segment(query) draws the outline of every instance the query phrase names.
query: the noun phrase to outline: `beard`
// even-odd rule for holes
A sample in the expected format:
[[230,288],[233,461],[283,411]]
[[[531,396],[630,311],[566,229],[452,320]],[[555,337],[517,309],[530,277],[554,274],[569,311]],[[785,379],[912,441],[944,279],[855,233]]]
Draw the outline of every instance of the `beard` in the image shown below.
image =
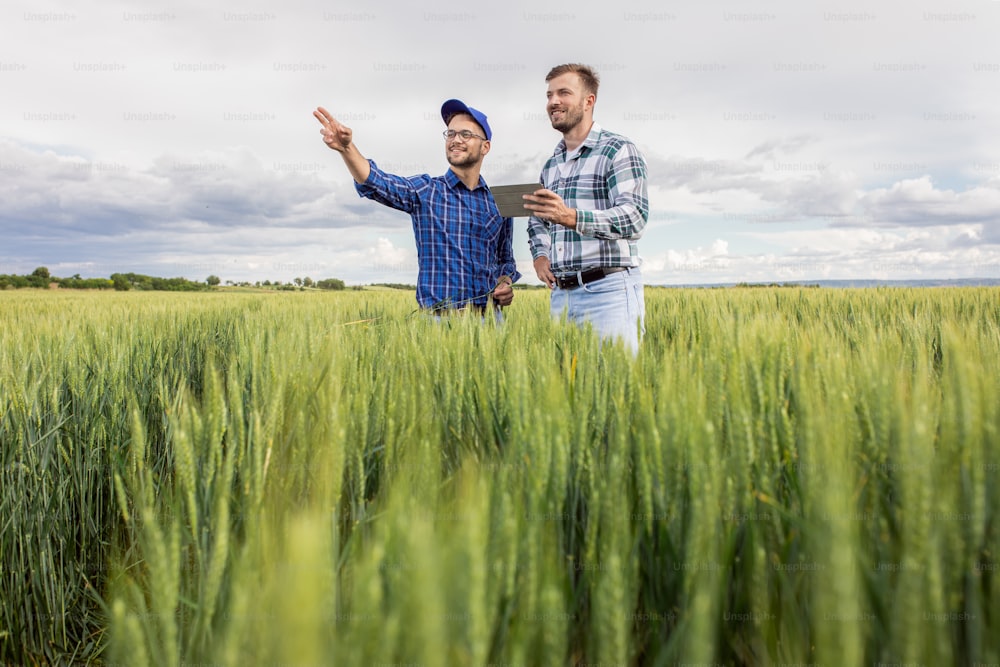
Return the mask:
[[480,156],[468,150],[464,153],[460,153],[454,156],[450,151],[446,151],[446,158],[451,166],[459,167],[463,167],[475,165],[480,160]]
[[[562,120],[551,120],[552,127],[554,129],[564,133],[572,129],[582,122],[584,117],[582,104],[577,107],[573,108],[568,107],[564,109]],[[551,111],[550,118],[551,119]]]

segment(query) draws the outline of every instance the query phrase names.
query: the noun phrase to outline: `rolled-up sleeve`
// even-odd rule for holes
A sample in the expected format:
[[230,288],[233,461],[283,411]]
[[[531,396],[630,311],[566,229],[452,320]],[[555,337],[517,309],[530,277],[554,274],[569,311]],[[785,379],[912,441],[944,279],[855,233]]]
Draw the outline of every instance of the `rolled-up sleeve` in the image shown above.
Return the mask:
[[355,189],[361,197],[371,199],[392,208],[412,214],[419,204],[419,192],[428,185],[429,177],[425,175],[410,177],[402,177],[382,171],[373,160],[368,160],[371,167],[370,174],[364,183],[355,183]]
[[533,216],[529,218],[528,225],[529,246],[533,259],[550,256],[551,242],[551,238],[549,224],[538,218]]

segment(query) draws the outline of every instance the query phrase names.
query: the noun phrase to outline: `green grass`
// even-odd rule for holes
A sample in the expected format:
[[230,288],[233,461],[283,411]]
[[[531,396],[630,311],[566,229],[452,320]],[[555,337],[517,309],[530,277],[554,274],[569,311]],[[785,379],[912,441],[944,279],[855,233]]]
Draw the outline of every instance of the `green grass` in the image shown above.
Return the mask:
[[765,290],[647,290],[647,335],[638,358],[583,331],[549,321],[545,292],[522,290],[502,327],[463,317],[436,322],[413,314],[412,294],[401,292],[157,294],[0,293],[0,662],[14,664],[436,665],[967,664],[1000,663],[1000,557],[996,521],[1000,498],[1000,300],[991,289]]

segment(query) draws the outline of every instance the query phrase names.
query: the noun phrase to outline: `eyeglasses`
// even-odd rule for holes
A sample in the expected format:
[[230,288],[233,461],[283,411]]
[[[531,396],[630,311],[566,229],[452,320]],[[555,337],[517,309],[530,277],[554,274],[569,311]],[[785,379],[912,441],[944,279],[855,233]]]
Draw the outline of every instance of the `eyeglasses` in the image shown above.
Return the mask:
[[487,138],[474,134],[473,132],[466,130],[459,131],[449,130],[443,131],[442,136],[447,139],[459,138],[464,142],[466,142],[473,138],[477,138],[485,141]]

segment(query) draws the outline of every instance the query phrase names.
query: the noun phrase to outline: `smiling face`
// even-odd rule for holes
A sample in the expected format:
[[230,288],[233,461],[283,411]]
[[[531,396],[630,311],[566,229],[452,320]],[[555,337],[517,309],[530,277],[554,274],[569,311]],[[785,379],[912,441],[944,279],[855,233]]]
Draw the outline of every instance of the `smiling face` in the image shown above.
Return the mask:
[[586,90],[579,75],[570,71],[552,79],[548,83],[546,109],[553,128],[561,132],[565,133],[570,131],[589,118],[596,100],[596,96]]
[[457,114],[449,121],[447,128],[458,133],[466,130],[476,136],[464,141],[458,136],[445,140],[446,150],[446,157],[450,165],[457,167],[464,167],[473,166],[481,161],[489,151],[490,142],[482,138],[485,130],[470,116],[465,114]]

